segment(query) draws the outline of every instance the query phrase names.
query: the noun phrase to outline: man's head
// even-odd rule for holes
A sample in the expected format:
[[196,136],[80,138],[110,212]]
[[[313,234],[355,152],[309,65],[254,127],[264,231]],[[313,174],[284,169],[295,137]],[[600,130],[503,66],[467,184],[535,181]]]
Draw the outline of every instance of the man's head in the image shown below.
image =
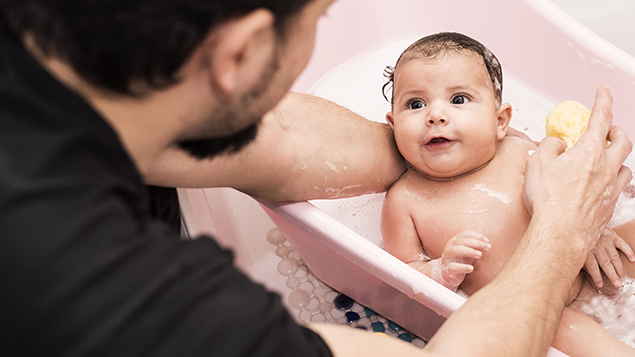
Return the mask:
[[[236,151],[254,138],[261,117],[279,101],[307,63],[313,49],[317,20],[334,0],[116,0],[106,1],[84,0],[7,0],[0,3],[0,19],[7,30],[25,43],[26,47],[44,62],[59,61],[72,72],[76,83],[64,82],[87,98],[120,133],[129,130],[115,122],[135,120],[130,110],[120,108],[127,103],[150,110],[137,110],[136,114],[156,112],[165,117],[149,123],[156,126],[179,123],[169,140],[199,159]],[[166,104],[147,107],[159,95]],[[137,142],[143,133],[129,134],[130,142]]]
[[[142,89],[159,89],[179,81],[178,71],[194,50],[215,27],[228,20],[248,14],[258,8],[268,9],[273,15],[278,36],[284,38],[293,19],[311,0],[113,0],[105,1],[83,0],[7,0],[0,3],[1,20],[7,29],[19,38],[29,37],[45,57],[56,57],[71,66],[74,71],[95,87],[119,94],[143,95]],[[134,88],[135,81],[145,84]]]

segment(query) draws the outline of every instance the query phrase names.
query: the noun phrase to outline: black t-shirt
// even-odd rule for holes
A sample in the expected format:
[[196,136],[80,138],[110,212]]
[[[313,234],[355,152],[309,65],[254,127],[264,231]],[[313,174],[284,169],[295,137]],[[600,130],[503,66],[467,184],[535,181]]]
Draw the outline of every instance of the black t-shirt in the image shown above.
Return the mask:
[[149,217],[147,192],[134,165],[111,128],[88,104],[46,72],[12,36],[0,31],[0,355],[83,356],[331,356],[325,343],[312,331],[296,324],[281,304],[279,297],[252,282],[232,265],[232,253],[218,247],[212,239],[204,238],[188,242],[178,240],[174,232]]

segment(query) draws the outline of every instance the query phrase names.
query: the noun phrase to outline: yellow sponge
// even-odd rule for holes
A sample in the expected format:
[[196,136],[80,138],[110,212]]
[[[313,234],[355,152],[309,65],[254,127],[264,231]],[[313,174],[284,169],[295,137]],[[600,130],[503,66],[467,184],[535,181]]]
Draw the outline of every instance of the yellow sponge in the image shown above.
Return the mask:
[[547,116],[546,119],[546,135],[551,136],[558,137],[565,141],[567,146],[566,150],[570,149],[585,131],[587,126],[591,111],[582,104],[571,100],[560,102]]

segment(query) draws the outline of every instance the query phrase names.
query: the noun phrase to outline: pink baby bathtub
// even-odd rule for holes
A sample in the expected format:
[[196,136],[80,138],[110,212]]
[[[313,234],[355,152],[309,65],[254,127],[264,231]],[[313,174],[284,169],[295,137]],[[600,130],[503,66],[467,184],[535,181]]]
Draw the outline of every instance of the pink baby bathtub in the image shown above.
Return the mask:
[[[635,112],[635,102],[631,99],[635,86],[635,59],[591,32],[547,0],[457,0],[452,2],[411,0],[338,0],[320,25],[315,53],[308,67],[293,89],[300,91],[316,91],[314,84],[328,72],[346,60],[374,53],[394,42],[398,44],[383,65],[394,64],[395,56],[412,40],[430,33],[445,31],[463,32],[481,41],[495,53],[502,63],[506,75],[511,74],[525,85],[554,103],[567,99],[575,99],[591,107],[595,89],[599,83],[606,84],[613,92],[615,121],[635,138],[635,127],[629,119]],[[276,203],[259,200],[267,215],[280,228],[314,274],[327,284],[425,339],[431,337],[447,317],[462,305],[464,298],[447,290],[382,250],[377,241],[361,235],[355,225],[329,210],[337,203],[313,202]],[[264,242],[239,243],[236,237],[250,237],[262,241],[270,225],[259,206],[250,198],[227,189],[189,189],[180,191],[184,204],[184,217],[187,224],[195,227],[195,232],[212,232],[239,252]],[[339,102],[336,93],[329,98],[371,119],[382,121],[384,112],[374,106],[387,106],[380,94],[382,80],[380,67],[376,73],[368,73],[377,84],[372,95],[358,107]],[[250,253],[238,254],[238,264],[247,267],[275,265],[271,257],[257,255],[252,248]],[[382,198],[380,194],[371,198],[374,211]],[[541,139],[544,134],[528,131],[532,139]],[[552,348],[548,355],[564,355]],[[513,118],[511,126],[523,130]],[[361,204],[360,212],[368,205]]]

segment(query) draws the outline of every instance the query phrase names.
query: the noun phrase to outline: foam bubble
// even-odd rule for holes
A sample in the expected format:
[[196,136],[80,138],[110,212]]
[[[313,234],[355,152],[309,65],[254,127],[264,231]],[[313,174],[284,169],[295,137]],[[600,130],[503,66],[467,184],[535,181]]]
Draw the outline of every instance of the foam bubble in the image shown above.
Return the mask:
[[600,325],[613,335],[629,346],[635,348],[635,279],[627,278],[617,294],[613,296],[601,295],[595,297],[590,301],[579,308],[580,312],[587,314],[598,321]]
[[415,258],[416,261],[423,262],[428,262],[432,260],[431,258],[424,253],[419,253]]
[[385,193],[371,194],[351,198],[347,198],[326,200],[316,200],[310,201],[315,205],[374,244],[381,247],[383,239],[382,239],[380,227],[381,214]]
[[511,198],[507,195],[503,193],[499,192],[487,187],[484,185],[479,183],[474,186],[471,190],[472,191],[479,191],[486,194],[489,197],[494,198],[499,200],[503,203],[506,204],[510,204],[511,202]]

